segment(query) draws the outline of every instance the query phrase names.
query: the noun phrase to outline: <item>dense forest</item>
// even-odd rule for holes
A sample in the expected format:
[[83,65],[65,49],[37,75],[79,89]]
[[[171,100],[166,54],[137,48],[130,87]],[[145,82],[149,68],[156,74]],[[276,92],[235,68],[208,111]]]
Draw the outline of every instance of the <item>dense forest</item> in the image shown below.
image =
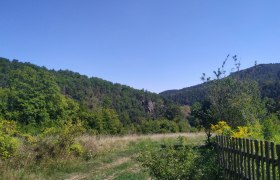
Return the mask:
[[[49,70],[44,67],[40,67],[30,63],[23,63],[16,60],[11,61],[1,57],[0,62],[0,117],[7,120],[13,120],[28,128],[28,131],[33,128],[35,133],[40,127],[53,126],[56,122],[66,120],[82,120],[85,124],[92,132],[100,134],[110,134],[144,132],[149,133],[153,132],[168,131],[176,132],[187,128],[187,121],[183,118],[180,107],[156,94],[142,90],[137,90],[127,86],[107,81],[93,77],[90,78],[84,75],[67,70]],[[156,128],[150,131],[141,127],[147,127],[147,122]]]

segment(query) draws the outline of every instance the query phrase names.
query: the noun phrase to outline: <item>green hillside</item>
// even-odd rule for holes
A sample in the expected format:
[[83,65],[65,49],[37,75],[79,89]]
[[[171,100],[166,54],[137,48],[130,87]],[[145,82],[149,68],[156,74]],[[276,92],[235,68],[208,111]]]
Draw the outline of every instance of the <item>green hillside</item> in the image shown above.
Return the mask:
[[[0,60],[0,97],[1,101],[0,108],[0,116],[4,119],[17,121],[23,124],[37,124],[52,123],[58,120],[74,119],[80,119],[86,122],[89,127],[95,129],[100,133],[103,129],[111,129],[107,126],[115,126],[114,123],[121,125],[116,125],[117,129],[121,127],[127,127],[131,130],[135,129],[129,127],[139,125],[148,120],[166,119],[166,122],[182,116],[179,107],[161,97],[157,94],[142,90],[133,89],[131,87],[107,81],[94,77],[89,77],[67,70],[49,70],[44,67],[40,67],[30,63],[23,63],[16,60],[11,61],[2,57]],[[115,133],[120,131],[115,129],[105,133]]]
[[[272,98],[275,100],[280,100],[280,63],[274,64],[262,64],[243,70],[233,73],[229,76],[241,79],[247,79],[252,80],[258,82],[262,97],[267,97]],[[191,105],[197,101],[201,101],[207,96],[208,89],[210,82],[198,85],[177,90],[168,90],[160,93],[161,96],[166,98],[178,104],[185,105]]]

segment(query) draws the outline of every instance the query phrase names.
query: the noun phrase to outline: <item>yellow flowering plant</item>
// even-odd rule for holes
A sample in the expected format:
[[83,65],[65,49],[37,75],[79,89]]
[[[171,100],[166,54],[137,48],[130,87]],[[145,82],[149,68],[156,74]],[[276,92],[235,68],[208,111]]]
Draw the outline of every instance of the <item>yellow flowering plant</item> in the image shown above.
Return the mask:
[[251,136],[252,134],[249,130],[249,128],[245,126],[239,126],[238,125],[237,130],[233,131],[232,136],[232,137],[237,138],[247,138]]
[[230,136],[232,133],[231,127],[224,121],[220,121],[215,125],[212,124],[211,127],[211,131],[219,135],[223,135]]
[[238,126],[236,129],[232,130],[232,128],[226,123],[228,122],[223,121],[219,121],[217,124],[213,125],[211,125],[211,131],[217,134],[218,135],[222,135],[229,136],[235,138],[249,138],[247,137],[260,138],[261,136],[261,132],[259,132],[260,127],[258,126],[261,126],[257,124],[251,127],[245,126]]
[[17,124],[15,123],[17,122],[0,119],[0,159],[4,160],[14,156],[17,152],[20,146],[20,140],[16,137],[15,137],[18,132],[17,129]]

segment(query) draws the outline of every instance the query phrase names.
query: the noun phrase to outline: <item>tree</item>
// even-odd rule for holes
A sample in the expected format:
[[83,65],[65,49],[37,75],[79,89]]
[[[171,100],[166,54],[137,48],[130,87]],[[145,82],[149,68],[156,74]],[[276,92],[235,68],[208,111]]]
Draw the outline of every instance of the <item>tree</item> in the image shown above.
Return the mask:
[[196,102],[192,107],[191,112],[191,116],[198,119],[200,125],[203,127],[207,137],[207,144],[211,143],[210,142],[210,139],[212,135],[211,130],[211,124],[215,124],[217,123],[217,119],[213,117],[213,112],[211,112],[211,103],[208,101],[203,101],[202,103]]
[[121,131],[122,125],[119,119],[117,114],[114,110],[110,109],[103,109],[102,112],[102,116],[105,128],[107,133],[110,134],[119,134]]
[[113,109],[109,109],[103,108],[104,109],[100,109],[94,112],[84,112],[81,114],[81,118],[87,122],[88,129],[89,128],[97,131],[98,134],[117,134],[121,133],[122,129],[122,124],[119,119],[117,114]]
[[172,120],[178,117],[181,117],[182,115],[181,111],[179,107],[173,104],[172,104],[168,105],[168,106],[165,113],[165,117],[170,120]]
[[9,103],[6,111],[2,114],[5,119],[9,119],[16,120],[22,123],[28,124],[32,123],[39,124],[45,121],[71,118],[77,113],[79,107],[76,102],[67,98],[60,94],[60,89],[56,83],[55,77],[50,74],[46,71],[40,69],[36,70],[27,66],[21,68],[16,70],[10,71],[8,84],[8,88],[6,89],[8,97],[2,96],[1,97],[2,102],[8,99]]
[[259,121],[265,114],[265,108],[261,101],[259,88],[257,83],[253,81],[236,79],[231,77],[226,78],[221,80],[216,80],[213,82],[209,91],[209,101],[211,104],[210,108],[214,118],[218,120],[223,120],[227,122],[230,126],[234,127],[246,125],[252,125]]
[[[200,123],[204,129],[206,133],[207,137],[207,142],[210,143],[211,131],[211,124],[216,124],[217,122],[222,120],[226,122],[231,126],[234,127],[246,125],[254,125],[259,123],[259,119],[263,118],[265,115],[265,108],[261,101],[259,88],[257,83],[253,81],[247,80],[243,80],[230,76],[226,77],[224,68],[229,56],[227,56],[221,68],[214,72],[215,76],[214,80],[210,81],[210,78],[206,78],[206,76],[204,73],[201,79],[207,82],[209,86],[206,98],[203,102],[192,105],[192,116],[200,120]],[[238,72],[240,68],[240,63],[237,59],[237,56],[232,56],[235,63],[235,68]]]

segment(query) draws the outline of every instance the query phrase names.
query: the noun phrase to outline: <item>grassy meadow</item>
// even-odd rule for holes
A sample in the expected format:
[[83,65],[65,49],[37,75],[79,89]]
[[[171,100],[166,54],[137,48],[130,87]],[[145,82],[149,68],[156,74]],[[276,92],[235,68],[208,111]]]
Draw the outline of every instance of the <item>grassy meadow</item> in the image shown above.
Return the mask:
[[79,157],[60,156],[58,159],[46,159],[40,162],[34,161],[34,157],[29,147],[21,147],[20,155],[0,164],[1,169],[0,171],[2,179],[66,179],[70,180],[89,179],[138,179],[140,180],[151,179],[151,177],[148,169],[142,166],[138,159],[137,159],[141,153],[148,151],[161,150],[161,145],[176,143],[179,137],[185,137],[186,144],[191,145],[202,145],[205,141],[205,135],[202,133],[178,133],[174,134],[165,134],[143,135],[110,136],[97,136],[83,135],[76,138],[76,141],[83,145],[85,152],[83,156]]

